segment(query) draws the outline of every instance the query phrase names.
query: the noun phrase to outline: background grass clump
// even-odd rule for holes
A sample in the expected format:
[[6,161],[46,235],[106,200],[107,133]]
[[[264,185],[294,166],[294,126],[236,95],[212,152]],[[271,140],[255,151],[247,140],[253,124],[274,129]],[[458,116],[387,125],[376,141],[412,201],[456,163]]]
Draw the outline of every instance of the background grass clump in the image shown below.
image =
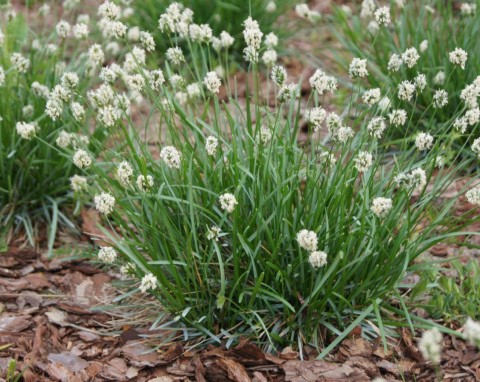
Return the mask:
[[[463,3],[454,1],[446,2],[440,0],[428,2],[391,2],[391,21],[386,25],[380,25],[374,14],[383,4],[367,1],[362,6],[354,7],[351,14],[341,7],[335,9],[329,21],[330,28],[336,40],[340,42],[342,48],[333,55],[346,71],[352,57],[366,58],[373,75],[367,76],[361,85],[366,88],[384,87],[388,83],[393,93],[383,95],[391,98],[395,97],[396,89],[401,82],[406,80],[415,83],[419,74],[424,74],[428,85],[421,91],[417,92],[409,102],[413,112],[412,117],[418,121],[423,119],[435,121],[431,126],[424,126],[431,131],[437,131],[444,128],[444,124],[454,114],[460,111],[466,112],[477,107],[478,93],[469,100],[462,97],[464,89],[478,80],[480,61],[480,47],[476,38],[480,31],[480,20],[473,7],[478,3],[472,2]],[[389,62],[394,54],[400,57],[410,48],[415,48],[419,56],[418,60],[414,66],[410,67],[404,63],[397,69],[390,69]],[[449,59],[449,55],[444,53],[454,51],[457,47],[469,53],[464,70],[459,70]],[[447,92],[448,103],[442,108],[428,107],[434,101],[435,93],[441,89]],[[458,129],[458,136],[465,136],[465,129]],[[403,131],[399,131],[398,136],[403,135]],[[458,140],[460,147],[464,141]]]
[[[285,21],[281,21],[294,7],[298,0],[246,0],[216,1],[188,0],[180,4],[192,10],[197,24],[207,24],[212,28],[214,36],[218,36],[221,32],[226,31],[235,39],[235,43],[229,51],[231,59],[241,65],[243,53],[242,36],[243,29],[242,22],[245,18],[245,15],[249,15],[263,26],[262,31],[266,34],[273,32],[283,38],[290,35],[292,26]],[[131,4],[132,11],[128,18],[130,24],[144,30],[154,31],[158,29],[159,17],[172,2],[167,0],[134,0]],[[165,51],[171,44],[170,40],[157,31],[153,35],[160,52]],[[179,39],[178,44],[182,46],[186,45],[187,40]],[[173,40],[179,36],[172,36]]]
[[[2,13],[0,56],[0,65],[3,74],[0,86],[0,208],[0,232],[3,239],[26,233],[29,242],[33,244],[39,236],[38,228],[48,226],[49,247],[53,245],[57,226],[62,225],[74,230],[75,226],[66,210],[72,206],[70,178],[76,173],[75,165],[59,151],[56,141],[61,130],[67,130],[77,135],[79,125],[72,119],[65,119],[61,122],[48,118],[45,111],[49,96],[53,89],[64,73],[70,70],[81,71],[77,53],[70,54],[71,61],[65,63],[66,52],[54,33],[50,32],[46,35],[36,35],[29,27],[21,14],[9,17]],[[79,89],[89,80],[82,77]]]

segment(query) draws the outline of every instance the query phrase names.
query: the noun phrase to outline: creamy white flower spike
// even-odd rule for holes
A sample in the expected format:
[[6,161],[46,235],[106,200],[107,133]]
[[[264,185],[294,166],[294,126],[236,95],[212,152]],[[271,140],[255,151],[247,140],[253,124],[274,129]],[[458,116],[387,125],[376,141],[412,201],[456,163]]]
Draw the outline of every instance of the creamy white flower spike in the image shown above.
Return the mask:
[[471,189],[466,192],[466,198],[468,202],[474,205],[479,206],[480,206],[480,186],[477,186]]
[[181,160],[181,154],[175,147],[171,146],[167,146],[163,148],[162,149],[160,153],[160,159],[161,159],[166,163],[169,168],[176,168],[176,169],[180,168]]
[[355,78],[362,78],[368,75],[367,65],[367,61],[366,59],[354,58],[351,63],[349,69],[349,73],[350,77]]
[[154,183],[154,178],[150,175],[146,175],[140,174],[142,175],[138,175],[136,182],[137,186],[140,191],[145,192],[149,190],[153,187]]
[[72,29],[72,34],[75,39],[82,40],[87,38],[89,34],[89,29],[87,24],[83,23],[78,23],[74,25]]
[[444,90],[438,90],[434,93],[433,100],[433,104],[434,108],[441,108],[447,105],[448,103],[448,93]]
[[126,161],[122,161],[118,166],[117,171],[117,177],[119,181],[123,186],[127,186],[131,183],[131,179],[133,175],[133,169],[130,164]]
[[423,40],[420,44],[419,46],[420,52],[425,52],[428,48],[429,44],[428,40]]
[[182,49],[179,47],[173,47],[166,50],[166,57],[169,62],[175,65],[179,65],[183,62],[185,62],[185,58]]
[[412,68],[417,62],[420,57],[416,48],[412,47],[408,49],[402,54],[402,61],[406,64],[408,68]]
[[439,85],[443,85],[445,81],[446,76],[444,71],[439,71],[435,76],[433,80],[434,84]]
[[374,14],[375,18],[375,19],[380,26],[386,26],[391,23],[390,22],[390,9],[388,6],[384,6],[377,9]]
[[98,258],[102,261],[106,263],[112,263],[116,260],[117,256],[117,253],[113,247],[101,247],[98,253]]
[[381,138],[383,133],[386,128],[385,118],[380,116],[379,116],[372,118],[372,119],[367,125],[367,130],[369,131],[370,135],[374,137],[379,139]]
[[401,82],[398,86],[398,98],[402,100],[408,101],[412,98],[415,93],[416,88],[414,84],[407,80]]
[[305,229],[303,229],[297,233],[296,239],[300,247],[310,252],[316,251],[318,246],[318,240],[317,235],[314,231],[310,231]]
[[441,354],[443,337],[437,328],[433,328],[424,332],[420,341],[418,347],[424,359],[435,364],[439,364],[441,359]]
[[207,73],[203,81],[203,83],[207,89],[209,91],[214,94],[218,94],[221,85],[221,81],[216,72],[212,71]]
[[67,38],[69,35],[71,31],[71,26],[67,21],[61,20],[56,26],[56,31],[57,33],[60,38]]
[[362,97],[363,101],[367,104],[371,106],[379,102],[381,97],[381,92],[379,88],[376,88],[372,89],[366,90]]
[[373,199],[372,203],[371,210],[377,217],[381,218],[385,218],[389,213],[393,206],[392,201],[392,199],[383,197],[378,197],[374,199]]
[[423,151],[431,149],[433,145],[434,141],[434,140],[433,136],[427,133],[421,132],[416,136],[415,143],[415,145],[418,150]]
[[80,192],[85,191],[88,187],[88,181],[86,177],[84,176],[75,175],[70,178],[70,182],[72,190],[75,192]]
[[285,68],[281,66],[277,65],[272,68],[271,74],[271,78],[275,83],[276,85],[280,87],[284,85],[287,79],[287,73]]
[[327,263],[327,253],[323,251],[314,251],[310,253],[308,260],[312,267],[315,268],[319,268],[325,266]]
[[73,161],[76,166],[81,169],[85,168],[91,165],[92,161],[92,160],[91,156],[84,150],[80,149],[75,152],[75,153],[73,157]]
[[376,7],[374,0],[364,0],[362,3],[361,8],[360,17],[365,18],[371,17],[374,14]]
[[218,241],[219,237],[221,233],[221,229],[219,227],[215,226],[212,226],[207,229],[207,239],[209,240]]
[[147,291],[152,290],[152,291],[157,289],[157,281],[158,283],[157,277],[152,274],[153,273],[148,273],[142,278],[141,283],[139,287],[139,289],[142,293],[146,293]]
[[465,69],[465,65],[468,57],[468,53],[462,49],[457,47],[454,51],[450,52],[449,55],[450,62],[461,67],[461,69]]
[[205,147],[206,150],[208,155],[212,156],[215,155],[216,152],[218,147],[218,140],[217,138],[213,136],[209,136],[206,140]]
[[26,140],[31,140],[36,134],[37,129],[35,125],[36,124],[31,123],[21,122],[17,122],[16,125],[16,131],[18,135],[22,138]]
[[321,107],[316,107],[314,108],[306,111],[305,116],[305,118],[313,127],[314,132],[316,132],[320,129],[322,124],[325,120],[327,114],[325,109]]
[[102,192],[102,193],[95,195],[94,200],[96,209],[101,213],[107,215],[113,212],[115,204],[115,200],[114,196],[109,193],[105,192]]
[[321,95],[325,94],[327,92],[333,93],[337,88],[338,84],[336,78],[328,75],[320,69],[317,69],[309,80],[309,82],[312,88]]
[[355,166],[358,171],[362,173],[368,171],[368,169],[372,166],[373,162],[373,155],[365,151],[360,151],[354,159]]
[[230,193],[223,193],[219,198],[220,205],[222,209],[229,213],[231,213],[234,211],[235,207],[238,203],[234,195]]
[[18,72],[23,74],[27,72],[30,66],[30,60],[22,55],[22,54],[16,52],[11,54],[10,60],[13,68]]
[[394,72],[398,71],[403,63],[403,61],[400,55],[396,54],[392,54],[392,55],[389,60],[387,67],[388,70],[392,72]]
[[406,123],[407,117],[407,113],[405,110],[401,109],[395,109],[397,110],[392,110],[392,112],[388,114],[390,124],[394,125],[395,126],[402,126]]
[[476,138],[472,144],[471,148],[474,153],[480,158],[480,138]]

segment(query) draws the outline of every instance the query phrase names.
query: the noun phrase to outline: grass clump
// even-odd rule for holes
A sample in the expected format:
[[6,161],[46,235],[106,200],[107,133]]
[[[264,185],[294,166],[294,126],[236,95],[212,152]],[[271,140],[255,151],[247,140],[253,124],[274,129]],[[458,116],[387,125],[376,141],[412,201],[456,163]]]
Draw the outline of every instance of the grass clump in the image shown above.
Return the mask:
[[[92,138],[92,147],[102,152],[99,158],[87,147],[65,148],[64,152],[92,184],[88,190],[96,206],[113,230],[104,230],[112,245],[99,249],[100,260],[119,263],[136,284],[136,291],[152,294],[189,334],[212,342],[235,341],[241,336],[249,336],[269,349],[293,343],[301,349],[307,343],[324,349],[321,357],[360,323],[369,336],[386,335],[383,316],[412,261],[441,240],[453,240],[471,222],[469,216],[451,217],[452,205],[469,187],[442,203],[437,200],[460,172],[474,169],[473,159],[464,160],[451,168],[442,165],[441,157],[455,148],[454,122],[462,112],[453,112],[436,133],[411,134],[436,123],[431,113],[418,121],[402,108],[402,100],[392,99],[389,110],[380,104],[380,94],[393,94],[396,85],[386,82],[378,90],[363,94],[359,89],[362,77],[368,72],[366,61],[355,59],[351,67],[353,83],[348,89],[351,98],[336,112],[326,112],[324,94],[336,95],[338,80],[319,68],[310,79],[311,93],[303,100],[299,98],[300,88],[280,65],[267,70],[264,77],[269,78],[267,89],[275,88],[275,102],[270,102],[259,80],[264,69],[258,55],[263,46],[261,24],[247,16],[243,26],[245,56],[253,84],[242,99],[236,95],[233,79],[224,78],[214,71],[216,56],[208,47],[209,38],[187,38],[190,59],[174,70],[168,63],[161,67],[149,63],[148,57],[156,47],[146,38],[133,45],[124,40],[128,51],[123,62],[109,62],[100,42],[91,41],[88,53],[91,72],[103,82],[86,94],[74,92],[89,113],[83,124],[104,127],[111,141],[105,145]],[[121,30],[115,15],[122,11],[107,2],[99,8],[103,28]],[[304,119],[311,127],[306,145],[298,142],[298,134]],[[144,116],[135,115],[135,102],[142,102],[149,112]],[[396,140],[397,126],[404,126],[404,139]],[[147,144],[147,132],[158,138],[156,143]],[[126,35],[109,36],[122,42]],[[330,344],[328,333],[339,336]],[[320,140],[316,132],[322,130],[327,134]],[[412,319],[405,307],[405,323]]]
[[[343,47],[345,54],[335,53],[336,60],[347,70],[351,57],[367,59],[372,75],[366,76],[361,86],[365,88],[384,88],[387,84],[391,89],[391,93],[381,95],[386,97],[385,104],[388,108],[388,100],[396,96],[406,86],[414,87],[415,91],[410,96],[404,98],[405,102],[412,110],[412,117],[418,122],[424,120],[433,121],[430,131],[440,131],[453,114],[458,114],[458,118],[455,122],[455,129],[459,137],[456,148],[461,147],[469,131],[477,124],[480,117],[477,100],[480,93],[480,80],[478,72],[480,65],[480,48],[475,37],[480,31],[480,20],[475,14],[476,3],[464,3],[459,7],[457,2],[434,1],[430,2],[391,2],[391,7],[382,7],[372,0],[365,0],[358,9],[339,7],[335,9],[329,23],[334,34]],[[404,136],[404,131],[399,129],[397,137]]]

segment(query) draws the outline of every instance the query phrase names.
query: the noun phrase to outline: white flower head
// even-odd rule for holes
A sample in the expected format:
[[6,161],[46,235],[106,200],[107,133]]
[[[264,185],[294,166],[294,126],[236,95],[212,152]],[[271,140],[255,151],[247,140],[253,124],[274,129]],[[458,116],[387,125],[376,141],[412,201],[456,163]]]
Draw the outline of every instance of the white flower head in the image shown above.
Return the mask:
[[138,189],[142,191],[143,192],[145,192],[149,190],[153,187],[154,183],[154,179],[151,175],[147,175],[140,174],[137,178],[136,182]]
[[354,58],[350,64],[349,71],[349,73],[350,77],[355,78],[357,77],[362,78],[368,75],[367,65],[367,61],[366,59]]
[[217,138],[213,136],[209,136],[206,140],[205,147],[206,150],[208,155],[212,156],[215,155],[216,152],[218,147],[218,140]]
[[102,192],[102,193],[95,195],[94,200],[95,204],[95,208],[101,213],[107,215],[113,212],[115,204],[115,200],[114,196],[109,193],[105,192]]
[[409,101],[415,93],[416,88],[414,83],[412,83],[407,80],[403,80],[398,86],[398,95],[399,99],[406,101]]
[[362,3],[361,8],[360,18],[366,18],[371,16],[374,14],[376,7],[374,0],[364,0]]
[[172,47],[166,50],[166,57],[168,61],[174,65],[179,65],[183,62],[185,62],[185,58],[182,49],[179,47]]
[[375,19],[380,26],[384,25],[388,25],[390,22],[390,9],[388,6],[384,6],[379,8],[374,12]]
[[98,258],[102,261],[106,263],[112,263],[116,260],[117,256],[117,253],[113,247],[101,247],[98,253]]
[[403,63],[403,61],[400,55],[396,54],[392,54],[392,55],[389,60],[387,67],[388,70],[392,72],[394,72],[398,71]]
[[71,29],[71,25],[66,21],[62,20],[56,25],[56,31],[59,37],[62,38],[67,38],[70,33]]
[[480,138],[476,138],[472,144],[471,148],[474,153],[480,158]]
[[450,52],[449,55],[450,62],[456,65],[458,65],[463,69],[465,69],[465,65],[468,57],[468,53],[462,49],[457,47],[453,50],[455,51]]
[[438,90],[434,93],[433,100],[433,104],[434,108],[441,108],[447,105],[448,103],[448,93],[444,90]]
[[426,331],[423,334],[418,347],[423,356],[425,360],[433,363],[434,364],[439,364],[441,359],[441,355],[442,345],[443,336],[437,328],[433,328]]
[[118,165],[117,170],[117,177],[119,181],[123,186],[128,186],[131,182],[131,178],[133,175],[133,169],[129,162],[125,161],[123,161]]
[[466,192],[466,198],[469,203],[478,206],[480,206],[480,187],[478,186],[475,187],[471,189]]
[[407,113],[405,110],[401,109],[394,109],[396,110],[392,110],[392,112],[388,114],[389,120],[390,123],[395,126],[402,126],[406,123],[407,117]]
[[166,163],[169,168],[176,168],[176,169],[180,168],[181,160],[181,153],[173,146],[167,146],[163,148],[162,149],[160,153],[160,159],[161,159]]
[[272,32],[269,32],[265,37],[265,45],[270,48],[273,48],[277,46],[278,44],[278,38],[276,34]]
[[314,268],[318,268],[322,267],[327,264],[327,254],[323,251],[314,251],[310,253],[308,260],[312,267]]
[[367,104],[371,106],[379,102],[381,97],[381,92],[379,88],[376,88],[372,89],[366,90],[362,97],[363,101]]
[[215,94],[219,93],[219,90],[221,85],[221,81],[216,72],[212,71],[208,72],[203,81],[203,83],[207,89],[208,90],[212,93]]
[[231,213],[234,211],[235,207],[238,203],[234,195],[230,193],[223,193],[219,198],[219,200],[221,208],[229,213]]
[[420,57],[416,48],[412,47],[408,49],[402,54],[402,59],[405,64],[406,64],[408,68],[412,68],[417,62]]
[[467,341],[478,348],[480,347],[480,323],[475,321],[474,321],[469,317],[466,322],[464,326],[464,335]]
[[326,110],[320,106],[306,111],[305,115],[305,119],[312,125],[315,132],[319,130],[323,122],[325,121],[326,117]]
[[416,146],[418,150],[423,151],[431,149],[433,145],[434,141],[434,140],[433,136],[427,133],[421,132],[416,136],[415,142],[415,146]]
[[373,199],[372,203],[371,210],[374,214],[380,218],[385,218],[388,214],[392,208],[392,199],[383,197],[378,197],[374,199]]
[[314,231],[310,231],[306,229],[303,229],[297,233],[296,239],[300,247],[310,252],[316,251],[318,246],[318,240],[317,235]]
[[365,172],[371,167],[373,162],[373,155],[365,151],[360,151],[354,159],[355,167],[359,172]]
[[428,40],[423,40],[420,44],[419,46],[420,52],[425,52],[428,48],[429,43]]
[[16,125],[16,130],[17,134],[21,137],[26,140],[31,140],[36,134],[37,128],[35,124],[31,123],[21,122],[17,122]]
[[221,233],[221,229],[219,227],[215,226],[212,226],[207,229],[207,239],[209,240],[218,241],[219,237]]
[[263,53],[262,58],[263,63],[268,66],[271,66],[275,64],[277,60],[277,54],[275,50],[273,49],[268,49]]
[[419,91],[419,92],[423,91],[427,84],[427,80],[425,74],[418,74],[414,79],[414,83],[416,87],[417,91]]
[[439,71],[435,76],[433,79],[434,84],[439,85],[443,85],[445,81],[445,72],[443,71]]
[[76,166],[81,169],[85,168],[91,165],[92,161],[92,160],[91,156],[84,150],[80,149],[75,152],[75,153],[73,157],[73,161]]
[[139,287],[139,289],[142,293],[146,293],[149,290],[156,290],[157,288],[157,281],[158,283],[157,277],[152,274],[153,273],[148,273],[142,278],[141,283]]
[[277,65],[272,68],[271,74],[271,78],[275,83],[276,85],[282,87],[285,83],[287,78],[287,74],[286,69],[282,66]]
[[334,92],[337,88],[338,84],[336,78],[328,75],[320,69],[317,69],[309,80],[311,86],[318,94],[322,95],[328,92]]
[[369,131],[370,135],[376,138],[381,138],[383,133],[386,128],[385,118],[380,116],[379,116],[372,118],[372,119],[367,125],[367,130]]
[[72,190],[75,192],[81,192],[87,189],[88,187],[88,181],[86,177],[84,176],[75,175],[70,178],[70,182]]

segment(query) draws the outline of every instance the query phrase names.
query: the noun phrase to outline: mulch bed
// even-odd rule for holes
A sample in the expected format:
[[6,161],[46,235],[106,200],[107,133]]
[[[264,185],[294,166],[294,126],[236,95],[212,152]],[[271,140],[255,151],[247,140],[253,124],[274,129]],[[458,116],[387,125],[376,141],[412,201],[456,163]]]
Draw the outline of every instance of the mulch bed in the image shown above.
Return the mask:
[[[169,343],[151,353],[151,345],[160,345],[162,341],[158,334],[149,332],[147,326],[118,328],[113,326],[114,316],[92,308],[100,304],[110,304],[117,293],[111,285],[112,276],[82,260],[74,261],[50,260],[31,249],[12,248],[0,255],[0,379],[5,377],[5,371],[11,359],[17,359],[17,370],[24,370],[23,380],[28,382],[47,381],[148,381],[152,382],[195,381],[273,382],[288,381],[296,382],[317,381],[371,381],[374,377],[382,376],[389,381],[415,380],[420,381],[435,381],[435,370],[424,362],[409,331],[401,331],[397,344],[384,352],[380,341],[369,342],[360,337],[361,330],[355,330],[326,361],[315,360],[316,351],[306,348],[307,360],[301,361],[297,352],[288,347],[278,354],[266,354],[255,345],[245,340],[232,349],[211,346],[201,350],[189,351],[183,342]],[[455,338],[445,337],[441,369],[445,381],[480,381],[480,352]]]

